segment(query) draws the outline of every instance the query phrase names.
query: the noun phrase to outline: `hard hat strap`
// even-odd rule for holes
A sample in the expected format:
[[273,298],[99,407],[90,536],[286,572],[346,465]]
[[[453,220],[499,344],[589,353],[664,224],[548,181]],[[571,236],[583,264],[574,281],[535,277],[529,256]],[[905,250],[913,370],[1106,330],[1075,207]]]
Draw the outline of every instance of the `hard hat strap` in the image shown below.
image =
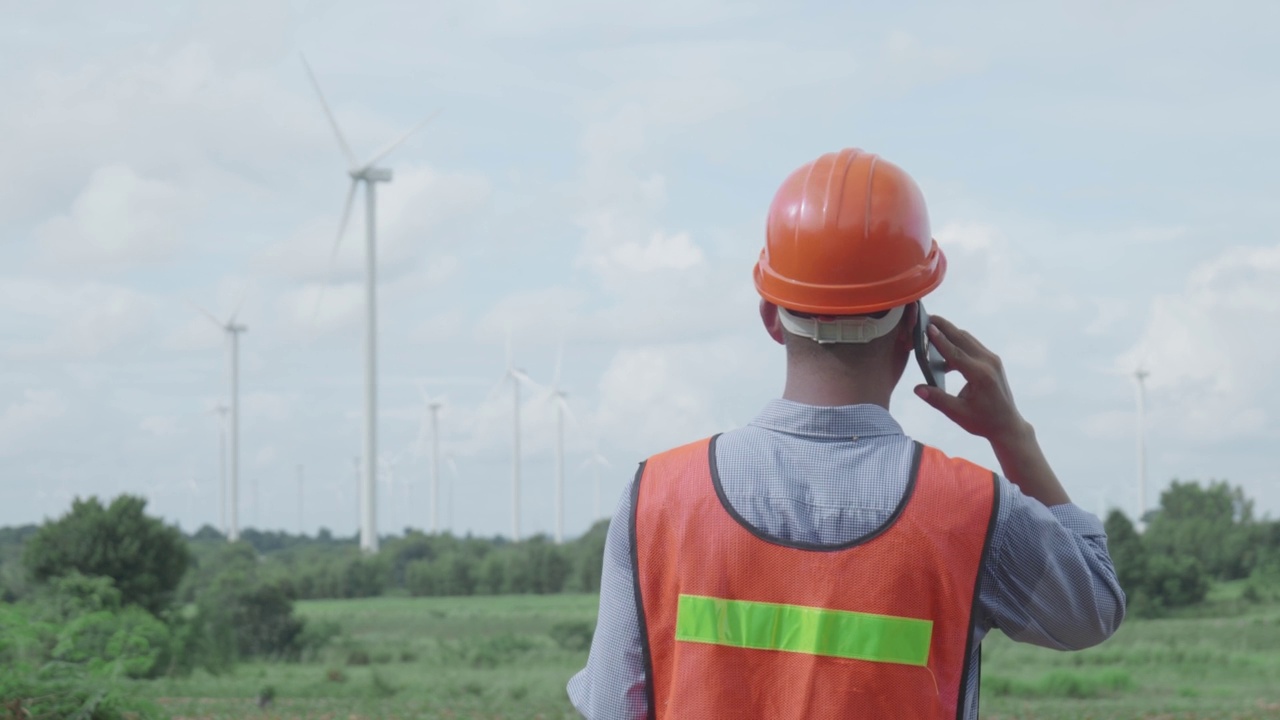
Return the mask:
[[896,327],[904,312],[904,306],[898,306],[888,311],[883,317],[877,318],[869,315],[847,316],[839,316],[831,318],[798,316],[782,307],[778,307],[778,314],[784,328],[790,333],[813,340],[821,344],[848,343],[866,343],[888,334]]

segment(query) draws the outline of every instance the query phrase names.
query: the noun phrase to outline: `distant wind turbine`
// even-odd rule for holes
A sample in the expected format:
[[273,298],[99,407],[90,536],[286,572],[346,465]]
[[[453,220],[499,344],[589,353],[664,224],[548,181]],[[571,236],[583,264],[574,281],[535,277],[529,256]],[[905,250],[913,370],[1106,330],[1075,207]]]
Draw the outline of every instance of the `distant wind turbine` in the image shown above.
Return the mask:
[[432,113],[362,164],[355,157],[327,103],[311,68],[303,57],[304,66],[348,164],[348,174],[351,180],[331,258],[332,265],[342,241],[360,181],[365,183],[366,235],[365,291],[366,309],[365,380],[365,423],[363,443],[363,476],[361,502],[360,547],[366,553],[377,553],[378,539],[376,523],[377,430],[376,369],[377,328],[376,317],[376,183],[392,180],[392,170],[375,166],[439,113]]
[[510,331],[508,331],[506,345],[506,370],[498,385],[510,381],[512,389],[513,407],[513,445],[512,468],[512,539],[517,543],[520,539],[520,499],[521,461],[520,440],[521,422],[520,387],[523,383],[536,391],[540,387],[522,370],[513,366]]
[[[414,459],[421,457],[424,431],[429,428],[431,439],[431,503],[432,507],[431,518],[431,533],[436,534],[440,533],[439,501],[439,479],[440,475],[439,438],[439,412],[444,404],[443,398],[434,398],[429,395],[422,384],[418,384],[419,393],[426,409],[414,449]],[[429,418],[429,424],[425,421]]]
[[561,343],[557,355],[552,384],[547,393],[546,400],[555,403],[557,436],[555,473],[556,471],[556,522],[555,543],[562,544],[564,536],[564,422],[566,414],[573,420],[572,412],[568,406],[567,393],[560,385],[561,372],[563,356],[563,343]]
[[1145,380],[1151,373],[1140,367],[1133,373],[1137,383],[1137,449],[1138,471],[1138,526],[1142,527],[1146,513],[1146,459],[1145,436]]
[[236,322],[245,297],[243,294],[236,308],[226,321],[220,320],[210,312],[193,304],[193,307],[226,333],[228,342],[229,388],[230,399],[229,408],[230,425],[229,430],[230,500],[230,529],[226,537],[231,543],[239,540],[238,494],[239,444],[239,375],[238,371],[239,335],[247,331],[247,327]]

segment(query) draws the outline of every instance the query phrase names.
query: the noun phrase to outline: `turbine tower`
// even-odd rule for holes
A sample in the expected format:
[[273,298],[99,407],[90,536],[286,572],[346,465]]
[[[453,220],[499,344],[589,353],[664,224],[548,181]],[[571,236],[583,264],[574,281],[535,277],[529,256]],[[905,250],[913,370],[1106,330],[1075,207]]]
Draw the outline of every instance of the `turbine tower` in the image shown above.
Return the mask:
[[522,370],[514,367],[512,359],[510,330],[508,331],[506,343],[507,368],[498,386],[507,381],[511,381],[513,405],[513,445],[512,468],[512,538],[514,543],[520,541],[520,492],[521,470],[520,429],[520,385],[525,384],[536,390],[539,386]]
[[431,522],[431,533],[440,533],[439,496],[440,465],[439,460],[439,411],[444,405],[444,398],[433,398],[426,391],[424,384],[419,381],[417,388],[426,410],[421,418],[419,430],[413,451],[414,460],[421,458],[425,433],[429,430],[431,437],[431,483],[430,490],[432,507]]
[[209,413],[218,415],[219,431],[219,487],[220,523],[219,528],[225,537],[229,536],[227,521],[227,477],[226,473],[227,445],[226,417],[229,409],[226,405],[219,404]]
[[1142,527],[1147,510],[1146,505],[1146,459],[1145,436],[1145,381],[1149,374],[1145,369],[1139,368],[1134,373],[1137,383],[1137,449],[1138,471],[1138,526]]
[[243,295],[236,309],[225,321],[220,320],[210,312],[197,306],[193,306],[226,334],[228,343],[229,389],[229,453],[230,479],[230,529],[226,537],[231,543],[239,540],[238,495],[239,444],[239,422],[238,375],[239,335],[247,331],[247,327],[236,322],[239,312],[244,300]]
[[390,182],[393,173],[389,169],[376,167],[378,163],[435,117],[435,111],[362,164],[357,161],[325,99],[311,67],[303,57],[304,66],[348,165],[347,173],[351,180],[331,258],[331,266],[341,244],[359,183],[365,183],[366,234],[365,283],[366,324],[365,345],[365,394],[363,452],[363,469],[361,489],[361,512],[360,545],[365,553],[376,553],[378,549],[376,522],[377,434],[376,363],[377,334],[376,325],[376,182]]
[[440,530],[439,504],[439,478],[440,474],[439,451],[439,436],[438,413],[443,404],[438,401],[433,401],[428,404],[431,416],[432,450],[432,481],[431,485],[432,503],[432,534],[439,534]]
[[562,544],[564,537],[564,422],[566,414],[573,420],[572,413],[567,404],[567,392],[560,386],[560,382],[563,354],[563,342],[558,350],[552,384],[545,400],[555,403],[557,436],[555,469],[556,477],[556,520],[555,543]]

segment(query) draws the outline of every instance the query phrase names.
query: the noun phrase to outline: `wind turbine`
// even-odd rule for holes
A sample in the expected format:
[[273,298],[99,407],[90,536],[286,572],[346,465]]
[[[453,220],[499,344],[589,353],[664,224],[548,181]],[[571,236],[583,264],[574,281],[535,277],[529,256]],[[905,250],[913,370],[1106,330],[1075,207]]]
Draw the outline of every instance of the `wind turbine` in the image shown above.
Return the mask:
[[1134,373],[1137,385],[1137,448],[1138,470],[1138,526],[1142,528],[1146,514],[1146,460],[1145,437],[1145,381],[1150,373],[1140,366]]
[[219,416],[219,476],[220,530],[226,538],[229,534],[227,523],[227,489],[226,466],[226,416],[228,412],[228,406],[220,404],[209,412]]
[[556,448],[556,524],[555,543],[562,544],[564,535],[564,420],[566,415],[574,419],[567,402],[567,392],[560,386],[560,382],[563,354],[563,342],[558,350],[552,384],[545,399],[555,404],[556,412],[557,443]]
[[422,453],[423,436],[427,417],[431,418],[429,425],[431,437],[431,460],[432,464],[431,475],[431,500],[432,506],[431,529],[432,534],[438,534],[440,530],[439,519],[439,478],[440,474],[439,451],[439,412],[444,404],[443,398],[432,398],[426,391],[423,385],[418,384],[419,393],[426,408],[414,449],[414,459],[421,457]]
[[348,174],[351,180],[331,258],[332,265],[345,232],[359,183],[365,183],[366,235],[365,291],[366,309],[365,384],[365,423],[362,454],[364,463],[362,480],[360,544],[362,551],[375,554],[378,549],[376,522],[377,425],[376,376],[376,228],[375,215],[377,182],[390,182],[392,175],[391,169],[375,167],[378,163],[429,122],[438,112],[433,112],[363,164],[357,161],[325,99],[315,75],[304,57],[302,61],[348,165]]
[[207,310],[194,305],[193,307],[226,333],[228,345],[229,381],[230,389],[229,422],[230,492],[230,530],[226,537],[231,543],[239,540],[238,495],[239,444],[239,420],[238,375],[239,335],[247,331],[247,327],[236,322],[239,313],[244,301],[243,294],[240,302],[225,322],[219,319]]
[[512,359],[510,331],[508,331],[506,343],[507,369],[499,383],[499,387],[509,380],[512,387],[513,409],[512,517],[512,540],[517,543],[520,539],[520,482],[521,478],[520,421],[521,410],[520,401],[520,385],[525,384],[536,390],[540,387],[522,370],[514,367]]

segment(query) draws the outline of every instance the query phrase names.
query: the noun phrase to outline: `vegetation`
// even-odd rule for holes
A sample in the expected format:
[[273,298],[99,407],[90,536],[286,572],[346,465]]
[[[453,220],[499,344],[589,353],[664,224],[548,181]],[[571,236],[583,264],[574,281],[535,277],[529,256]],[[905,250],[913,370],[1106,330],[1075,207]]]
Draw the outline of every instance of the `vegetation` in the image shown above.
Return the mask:
[[[247,530],[235,545],[207,526],[189,537],[145,513],[145,500],[123,495],[105,506],[96,499],[77,500],[65,516],[40,525],[0,530],[0,720],[23,718],[237,718],[265,710],[268,717],[573,717],[563,686],[584,661],[592,638],[606,523],[561,546],[539,536],[522,542],[416,532],[384,539],[382,553],[361,555],[355,540],[322,532],[312,537]],[[1105,519],[1111,552],[1128,597],[1129,619],[1112,641],[1082,653],[1056,653],[1010,643],[996,631],[984,645],[983,716],[1006,718],[1127,718],[1179,712],[1176,717],[1280,718],[1280,523],[1254,517],[1251,501],[1227,483],[1173,482],[1140,530],[1119,511]]]

